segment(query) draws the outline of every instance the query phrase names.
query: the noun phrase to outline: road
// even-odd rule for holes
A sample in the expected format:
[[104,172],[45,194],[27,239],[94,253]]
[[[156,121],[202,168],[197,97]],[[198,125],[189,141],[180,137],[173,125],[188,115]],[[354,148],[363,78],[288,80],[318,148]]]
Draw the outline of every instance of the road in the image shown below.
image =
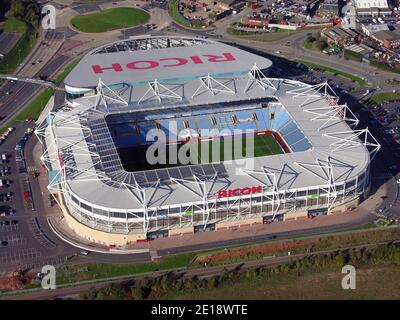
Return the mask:
[[[60,47],[60,38],[57,36],[48,38],[44,37],[47,44],[46,46],[41,42],[41,38],[38,39],[38,45],[24,62],[22,66],[17,70],[17,74],[21,76],[41,78],[39,77],[49,77],[55,73],[69,58],[68,56],[56,54]],[[22,110],[32,98],[36,96],[43,87],[35,84],[11,81],[7,81],[4,85],[0,87],[0,128]],[[48,47],[54,47],[49,53]]]
[[9,32],[5,32],[0,34],[0,54],[6,55],[4,54],[6,54],[14,47],[21,35],[17,33]]
[[[243,271],[251,269],[271,267],[287,263],[301,259],[308,256],[313,256],[337,252],[339,250],[360,250],[364,248],[373,247],[377,246],[378,244],[371,244],[369,245],[360,245],[343,248],[338,248],[307,253],[293,254],[285,256],[275,256],[267,257],[257,260],[253,260],[219,266],[213,266],[205,268],[198,268],[188,269],[181,271],[175,271],[177,274],[177,278],[184,280],[196,277],[199,279],[206,279],[223,273],[225,269],[231,271]],[[40,290],[24,294],[0,297],[0,300],[19,300],[23,299],[34,300],[40,300],[76,296],[83,292],[93,289],[99,289],[107,285],[114,283],[122,283],[144,277],[141,275],[129,275],[131,276],[121,277],[119,279],[107,280],[98,282],[79,285],[76,285],[72,287],[64,287],[52,290]],[[151,277],[158,277],[171,272],[169,271],[165,271],[163,272],[156,272],[152,273]],[[383,242],[379,244],[385,244],[387,242]]]

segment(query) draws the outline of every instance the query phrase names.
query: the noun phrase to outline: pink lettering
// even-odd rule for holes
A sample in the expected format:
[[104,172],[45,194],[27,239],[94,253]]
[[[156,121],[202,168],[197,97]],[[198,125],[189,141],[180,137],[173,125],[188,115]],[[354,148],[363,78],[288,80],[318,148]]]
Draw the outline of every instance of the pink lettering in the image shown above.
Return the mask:
[[202,64],[203,62],[199,56],[190,56],[191,59],[193,63],[198,64]]
[[235,59],[231,53],[223,53],[222,56],[213,55],[205,54],[204,56],[209,58],[208,61],[211,62],[222,62],[231,61],[235,61]]
[[123,70],[120,64],[116,63],[113,63],[111,67],[106,67],[104,68],[99,65],[92,65],[92,68],[93,70],[96,74],[103,73],[104,70],[113,70],[117,72],[122,72]]
[[173,61],[177,61],[177,63],[171,64],[166,64],[162,66],[167,67],[173,67],[183,65],[187,63],[188,61],[186,59],[182,58],[163,58],[159,60],[162,61],[168,61],[172,60]]
[[225,197],[227,197],[227,191],[225,190],[219,190],[218,193],[218,198]]
[[[130,69],[141,69],[139,70],[147,69],[151,69],[156,67],[160,65],[159,64],[157,61],[153,61],[145,60],[143,61],[134,61],[130,63],[129,63],[125,66]],[[144,63],[144,67],[143,65]]]

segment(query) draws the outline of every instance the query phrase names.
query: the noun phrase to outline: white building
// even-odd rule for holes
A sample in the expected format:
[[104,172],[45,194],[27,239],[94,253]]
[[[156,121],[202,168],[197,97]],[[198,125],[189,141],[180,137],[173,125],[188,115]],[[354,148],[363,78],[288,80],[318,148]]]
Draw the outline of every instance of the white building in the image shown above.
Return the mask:
[[379,8],[388,8],[388,5],[387,0],[353,0],[353,3],[356,8],[356,9],[360,9]]

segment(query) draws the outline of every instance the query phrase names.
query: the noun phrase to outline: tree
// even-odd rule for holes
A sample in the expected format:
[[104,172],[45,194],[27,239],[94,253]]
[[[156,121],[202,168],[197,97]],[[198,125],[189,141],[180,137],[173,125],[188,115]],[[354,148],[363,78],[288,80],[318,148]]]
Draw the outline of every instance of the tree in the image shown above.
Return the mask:
[[25,9],[22,0],[12,0],[11,5],[10,11],[9,15],[10,14],[14,17],[22,19],[24,17],[24,13]]
[[96,297],[97,292],[96,291],[94,288],[92,288],[80,294],[80,299],[85,300],[94,300]]
[[120,284],[112,284],[108,287],[107,288],[107,292],[110,299],[117,300],[121,300],[125,298],[125,292],[123,288]]
[[39,10],[37,6],[37,5],[32,3],[27,6],[25,15],[24,20],[28,23],[29,23],[36,29],[38,28],[39,24]]
[[168,290],[171,284],[171,282],[168,275],[163,275],[160,280],[160,286],[162,290]]
[[103,288],[99,290],[96,295],[96,300],[107,300],[108,297],[106,293],[104,288]]
[[316,47],[321,51],[322,51],[328,47],[328,44],[325,39],[321,38],[316,41]]
[[209,277],[207,285],[208,289],[212,289],[217,287],[218,285],[218,277],[216,276],[214,276],[210,278]]
[[337,266],[340,267],[341,267],[345,264],[345,260],[344,255],[342,251],[340,251],[335,257],[335,261]]
[[131,294],[133,299],[137,300],[141,300],[145,298],[145,292],[143,288],[139,283],[135,283],[135,285],[131,287]]

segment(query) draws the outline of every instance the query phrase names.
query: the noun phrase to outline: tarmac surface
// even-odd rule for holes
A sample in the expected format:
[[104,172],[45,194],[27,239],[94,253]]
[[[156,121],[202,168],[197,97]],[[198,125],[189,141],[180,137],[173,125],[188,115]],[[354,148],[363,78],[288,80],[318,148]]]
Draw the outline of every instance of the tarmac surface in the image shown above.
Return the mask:
[[[6,55],[15,45],[18,41],[21,35],[22,34],[11,32],[4,32],[0,34],[0,54]],[[6,72],[6,70],[2,70],[2,72]]]

